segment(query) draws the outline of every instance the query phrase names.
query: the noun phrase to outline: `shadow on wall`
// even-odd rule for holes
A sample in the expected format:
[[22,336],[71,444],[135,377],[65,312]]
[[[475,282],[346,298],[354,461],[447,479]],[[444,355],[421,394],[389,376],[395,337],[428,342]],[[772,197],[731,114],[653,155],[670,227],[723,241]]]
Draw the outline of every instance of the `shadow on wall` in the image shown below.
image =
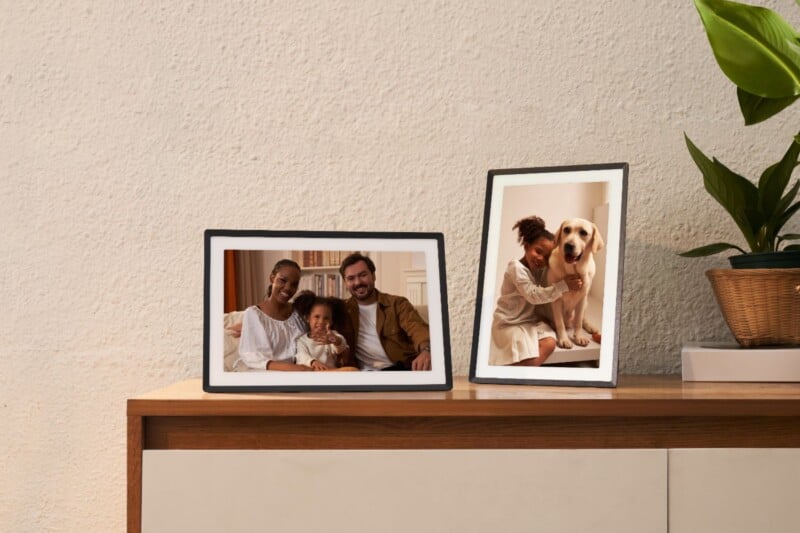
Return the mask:
[[735,342],[719,310],[710,284],[704,272],[711,268],[727,268],[727,261],[720,256],[700,259],[688,259],[677,256],[679,250],[628,240],[625,245],[622,312],[619,354],[619,370],[621,374],[680,373],[680,353],[682,345],[694,341],[714,341]]

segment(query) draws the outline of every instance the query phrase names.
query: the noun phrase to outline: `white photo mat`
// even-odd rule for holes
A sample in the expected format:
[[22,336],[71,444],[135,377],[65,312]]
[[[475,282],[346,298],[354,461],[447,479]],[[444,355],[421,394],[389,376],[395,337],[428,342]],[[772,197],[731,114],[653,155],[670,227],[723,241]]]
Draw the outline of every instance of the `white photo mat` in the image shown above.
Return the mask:
[[[324,390],[336,391],[355,390],[448,390],[452,387],[444,260],[443,235],[435,233],[391,233],[222,230],[206,230],[205,239],[206,273],[204,344],[204,389],[209,392],[238,392]],[[253,372],[226,372],[223,365],[224,269],[224,253],[227,250],[289,251],[294,250],[335,251],[356,250],[372,253],[385,252],[413,252],[424,257],[424,268],[426,275],[426,304],[428,309],[431,349],[431,371],[370,372],[289,372],[273,371]],[[381,289],[381,271],[377,271],[376,289]]]

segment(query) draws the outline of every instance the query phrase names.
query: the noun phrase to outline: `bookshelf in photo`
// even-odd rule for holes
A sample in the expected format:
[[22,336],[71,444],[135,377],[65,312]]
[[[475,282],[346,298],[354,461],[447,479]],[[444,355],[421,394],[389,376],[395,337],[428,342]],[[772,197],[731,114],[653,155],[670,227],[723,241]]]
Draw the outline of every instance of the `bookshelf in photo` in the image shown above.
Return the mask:
[[[302,271],[299,290],[309,290],[318,295],[348,299],[350,295],[339,272],[340,263],[352,251],[296,250],[285,249],[273,250],[233,250],[226,250],[225,280],[225,312],[243,310],[252,305],[257,305],[266,298],[271,270],[280,260],[290,259],[298,263]],[[375,262],[377,273],[377,288],[386,293],[405,296],[413,305],[427,305],[427,277],[424,254],[420,252],[361,251]]]
[[327,250],[296,250],[291,252],[291,258],[300,265],[303,272],[298,291],[309,290],[320,296],[341,298],[345,298],[349,296],[343,279],[339,272],[339,267],[343,259],[353,252],[349,251]]

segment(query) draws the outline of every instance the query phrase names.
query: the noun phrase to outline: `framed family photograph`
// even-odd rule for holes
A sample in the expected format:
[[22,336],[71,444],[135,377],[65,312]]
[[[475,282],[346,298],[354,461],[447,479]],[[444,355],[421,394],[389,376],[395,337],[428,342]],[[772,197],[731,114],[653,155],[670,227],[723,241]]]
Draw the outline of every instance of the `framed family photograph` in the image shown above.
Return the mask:
[[406,233],[232,230],[210,229],[205,231],[204,328],[203,386],[206,392],[435,390],[450,390],[452,384],[443,234],[437,233]]
[[469,379],[477,383],[500,383],[599,386],[616,386],[621,305],[628,164],[624,163],[594,165],[493,170],[488,173],[475,320]]

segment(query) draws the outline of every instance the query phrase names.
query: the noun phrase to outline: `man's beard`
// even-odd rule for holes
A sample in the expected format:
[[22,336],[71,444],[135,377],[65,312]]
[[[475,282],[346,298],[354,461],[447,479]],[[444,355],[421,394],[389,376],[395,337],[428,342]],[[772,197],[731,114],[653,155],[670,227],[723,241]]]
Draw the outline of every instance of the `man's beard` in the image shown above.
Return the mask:
[[[368,285],[359,285],[353,288],[353,295],[356,299],[361,300],[367,299],[372,296],[373,292]],[[366,289],[367,291],[362,295],[358,294],[361,289]]]

